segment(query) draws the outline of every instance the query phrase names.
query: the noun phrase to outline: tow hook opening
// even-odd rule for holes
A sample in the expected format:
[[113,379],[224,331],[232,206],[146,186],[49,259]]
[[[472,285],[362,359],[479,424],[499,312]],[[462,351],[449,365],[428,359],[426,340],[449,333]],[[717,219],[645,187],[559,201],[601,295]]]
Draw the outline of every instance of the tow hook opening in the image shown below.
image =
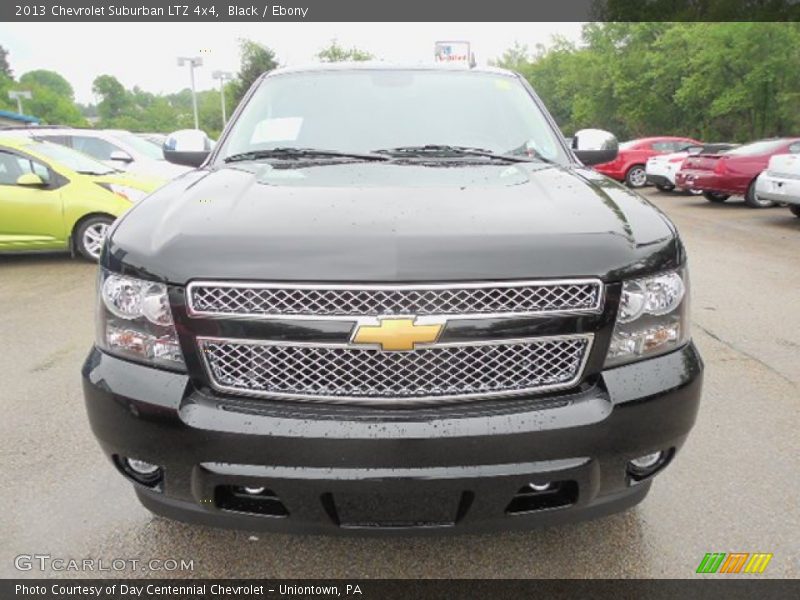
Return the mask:
[[222,485],[215,488],[215,506],[220,510],[251,514],[270,517],[283,518],[288,516],[289,512],[275,492],[263,486],[251,485],[244,486],[230,485]]
[[506,514],[512,515],[525,514],[538,511],[549,510],[566,507],[575,504],[578,498],[578,484],[574,481],[542,481],[540,482],[529,482],[520,489],[512,499],[506,509]]

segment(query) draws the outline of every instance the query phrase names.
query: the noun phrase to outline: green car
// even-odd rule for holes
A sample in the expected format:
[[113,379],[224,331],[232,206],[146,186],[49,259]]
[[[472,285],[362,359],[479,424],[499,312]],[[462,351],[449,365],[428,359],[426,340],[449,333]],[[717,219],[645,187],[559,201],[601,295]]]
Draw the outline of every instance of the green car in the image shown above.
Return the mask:
[[162,185],[165,181],[148,179],[118,171],[79,152],[59,145],[18,137],[0,137],[0,253],[40,251],[70,251],[91,260],[99,259],[106,232],[111,223],[134,203]]

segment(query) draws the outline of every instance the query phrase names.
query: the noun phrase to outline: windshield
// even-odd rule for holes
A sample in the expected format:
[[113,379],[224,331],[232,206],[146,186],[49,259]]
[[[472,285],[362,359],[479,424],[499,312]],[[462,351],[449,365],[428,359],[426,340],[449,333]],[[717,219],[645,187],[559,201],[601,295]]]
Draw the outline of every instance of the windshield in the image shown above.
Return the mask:
[[156,160],[164,160],[162,148],[154,143],[131,133],[123,132],[108,132],[114,137],[130,147],[137,152],[144,155],[149,158]]
[[467,71],[383,70],[364,70],[290,73],[267,78],[256,91],[237,120],[219,155],[220,159],[243,153],[276,148],[297,147],[364,154],[380,150],[431,145],[479,148],[498,153],[524,152],[566,164],[568,160],[551,126],[524,86],[514,76]]
[[101,175],[108,174],[116,172],[116,170],[101,162],[83,153],[61,145],[48,142],[35,141],[28,146],[33,151],[71,170],[82,174]]
[[732,150],[728,151],[724,154],[738,156],[758,155],[770,153],[775,151],[787,144],[787,140],[764,140],[741,146]]

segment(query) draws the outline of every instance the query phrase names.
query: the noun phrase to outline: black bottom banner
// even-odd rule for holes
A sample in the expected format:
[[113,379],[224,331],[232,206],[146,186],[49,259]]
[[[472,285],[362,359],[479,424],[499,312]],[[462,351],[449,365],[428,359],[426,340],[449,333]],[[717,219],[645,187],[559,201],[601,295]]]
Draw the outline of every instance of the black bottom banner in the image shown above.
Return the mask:
[[671,599],[681,597],[735,600],[749,598],[760,599],[800,597],[800,580],[715,579],[700,578],[680,580],[391,580],[363,579],[343,580],[184,580],[40,579],[0,580],[0,598],[4,600],[28,598],[46,600],[117,600],[140,598],[150,600],[202,600],[272,598],[317,598],[321,599],[348,598],[369,600],[397,599],[409,600],[479,598],[495,599],[554,598],[584,598],[588,599],[611,598],[615,600],[640,599]]

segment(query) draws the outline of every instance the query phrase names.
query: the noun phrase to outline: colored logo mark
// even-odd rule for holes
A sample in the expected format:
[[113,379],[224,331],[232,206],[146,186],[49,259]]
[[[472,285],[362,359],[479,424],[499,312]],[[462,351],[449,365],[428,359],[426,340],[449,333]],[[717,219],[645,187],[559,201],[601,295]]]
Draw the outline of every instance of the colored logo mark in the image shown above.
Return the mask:
[[720,573],[721,574],[730,574],[747,573],[756,574],[763,573],[773,556],[773,553],[706,553],[696,570],[697,573],[708,574]]

